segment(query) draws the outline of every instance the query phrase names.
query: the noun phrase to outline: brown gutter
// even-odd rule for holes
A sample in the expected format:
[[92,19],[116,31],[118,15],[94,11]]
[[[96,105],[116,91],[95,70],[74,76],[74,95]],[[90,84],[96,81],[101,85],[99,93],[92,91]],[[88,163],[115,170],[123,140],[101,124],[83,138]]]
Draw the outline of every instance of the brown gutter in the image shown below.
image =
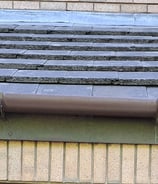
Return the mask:
[[100,116],[117,117],[135,117],[152,118],[156,118],[158,113],[158,101],[155,99],[119,99],[121,98],[115,99],[111,98],[91,97],[77,97],[55,96],[47,96],[37,95],[5,94],[0,95],[1,113],[5,112],[20,113],[29,113],[52,114],[59,114],[82,115]]

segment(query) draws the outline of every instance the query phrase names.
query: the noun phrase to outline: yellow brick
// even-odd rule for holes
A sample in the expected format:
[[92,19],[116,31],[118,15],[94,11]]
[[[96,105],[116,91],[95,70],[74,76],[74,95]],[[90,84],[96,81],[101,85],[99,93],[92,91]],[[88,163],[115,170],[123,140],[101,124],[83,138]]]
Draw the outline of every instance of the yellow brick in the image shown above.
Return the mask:
[[118,144],[110,144],[112,145],[108,145],[108,182],[112,182],[116,183],[114,182],[119,183],[120,181],[120,145]]
[[94,183],[105,183],[106,173],[106,145],[104,144],[95,144],[94,147],[94,167],[93,165],[94,171]]
[[62,143],[51,143],[51,181],[56,182],[62,182],[63,178],[63,158],[64,148],[64,144]]
[[6,180],[7,178],[7,142],[3,141],[0,141],[0,180]]
[[19,141],[11,141],[9,142],[9,146],[8,150],[9,148],[8,161],[8,179],[11,180],[21,180],[21,142]]
[[147,3],[147,0],[133,0],[134,3]]
[[158,182],[158,145],[153,145],[151,151],[151,183],[153,184],[157,184]]
[[148,4],[149,3],[154,4],[158,4],[158,1],[156,0],[146,0]]
[[0,1],[0,9],[12,9],[12,1]]
[[90,182],[92,178],[92,145],[90,144],[80,144],[80,182]]
[[65,180],[68,181],[76,181],[78,178],[78,144],[76,143],[68,143],[66,144],[65,157]]
[[134,1],[132,0],[108,0],[105,2],[109,2],[120,3],[132,3]]
[[148,12],[151,13],[158,13],[158,5],[148,5]]
[[40,9],[47,9],[50,10],[48,9],[53,10],[66,10],[66,2],[41,2],[40,5]]
[[80,11],[93,11],[93,3],[67,3],[67,10]]
[[[85,1],[85,0],[79,0],[80,2],[92,3],[92,2],[94,3],[94,2],[97,3],[98,2],[98,3],[106,3],[107,2],[107,0],[95,0],[95,1],[92,1],[92,0],[87,0]],[[74,1],[74,0],[73,0]],[[75,1],[76,1],[76,0]]]
[[36,173],[37,171],[36,176],[36,181],[48,181],[49,164],[49,143],[47,142],[38,142],[37,145],[37,156],[36,160],[37,158]]
[[156,0],[134,0],[134,3],[151,3],[154,4],[152,3],[158,4],[158,1]]
[[122,156],[122,182],[123,184],[130,183],[130,184],[134,183],[134,170],[135,166],[134,168],[135,154],[135,146],[133,145],[123,145]]
[[35,161],[35,156],[34,158],[35,152],[35,144],[34,142],[30,142],[24,141],[23,144],[23,148],[22,163],[23,164],[22,167],[22,180],[27,181],[33,181],[34,179],[34,178],[35,172],[34,174],[35,168],[34,169]]
[[13,9],[39,9],[39,2],[37,1],[14,1],[13,7],[15,8]]
[[99,3],[95,3],[94,6],[94,11],[103,12],[120,12],[120,5],[118,4],[111,4]]
[[136,177],[136,183],[149,183],[149,171],[148,173],[149,169],[149,146],[147,145],[139,145],[137,148],[137,163],[136,172],[137,170]]
[[136,12],[142,13],[147,12],[147,5],[139,4],[122,4],[121,7],[121,12],[124,12],[129,13],[127,12],[132,13],[138,13]]

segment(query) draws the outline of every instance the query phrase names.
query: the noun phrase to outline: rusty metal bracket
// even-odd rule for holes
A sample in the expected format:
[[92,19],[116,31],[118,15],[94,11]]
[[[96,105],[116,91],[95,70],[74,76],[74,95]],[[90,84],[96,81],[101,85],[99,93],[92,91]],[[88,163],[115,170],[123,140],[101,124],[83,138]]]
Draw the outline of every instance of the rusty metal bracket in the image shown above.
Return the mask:
[[3,100],[3,95],[4,94],[0,93],[0,117],[4,119],[5,117],[5,112],[4,112],[2,100]]

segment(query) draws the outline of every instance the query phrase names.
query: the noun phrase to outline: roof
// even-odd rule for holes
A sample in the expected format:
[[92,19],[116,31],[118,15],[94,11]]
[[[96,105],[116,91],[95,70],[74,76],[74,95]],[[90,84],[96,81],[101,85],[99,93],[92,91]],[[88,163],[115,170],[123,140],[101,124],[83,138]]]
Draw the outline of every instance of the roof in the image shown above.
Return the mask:
[[[116,113],[115,115],[121,114],[140,117],[151,117],[154,119],[118,118],[109,118],[68,116],[48,116],[29,114],[25,116],[22,114],[8,113],[6,119],[0,123],[2,128],[0,139],[11,140],[46,140],[87,142],[130,143],[157,144],[157,128],[154,117],[157,116],[158,78],[158,28],[153,26],[136,26],[132,25],[128,26],[87,25],[83,25],[67,23],[37,23],[29,22],[25,23],[19,22],[1,23],[0,24],[0,92],[4,93],[4,99],[0,98],[0,102],[5,101],[4,106],[1,111],[5,108],[9,111],[22,111],[29,108],[29,112],[41,112],[45,109],[51,112],[58,110],[68,111],[67,107],[74,112],[79,111],[85,114],[89,111],[101,115],[105,114]],[[127,109],[130,108],[130,114]],[[65,107],[65,100],[67,104]]]
[[[0,10],[1,17],[0,24],[0,90],[2,93],[38,95],[89,97],[95,98],[96,97],[120,99],[153,99],[157,100],[158,93],[158,29],[156,19],[157,15],[133,14],[111,14],[67,12],[31,11],[14,11]],[[113,25],[117,21],[117,26]],[[90,24],[86,24],[87,20]],[[84,22],[85,24],[79,24]]]
[[6,24],[0,24],[0,91],[7,93],[37,94],[48,95],[81,96],[95,96],[127,98],[158,98],[158,28],[142,27],[118,27],[117,29],[114,27],[74,26],[66,26],[54,25],[48,26],[44,25]]

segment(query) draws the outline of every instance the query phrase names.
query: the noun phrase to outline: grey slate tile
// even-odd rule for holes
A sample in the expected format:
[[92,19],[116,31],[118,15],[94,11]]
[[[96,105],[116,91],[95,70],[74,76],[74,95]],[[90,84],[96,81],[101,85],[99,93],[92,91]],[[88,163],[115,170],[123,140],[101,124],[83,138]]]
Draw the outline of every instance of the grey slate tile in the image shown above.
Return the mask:
[[24,59],[0,59],[0,68],[9,68],[24,69],[37,69],[37,67],[43,66],[46,61],[47,60],[40,60]]
[[0,49],[0,54],[13,54],[11,53],[16,54],[21,54],[25,52],[27,50],[19,49]]
[[9,63],[8,64],[14,63],[21,64],[34,64],[32,65],[37,64],[42,65],[47,61],[45,60],[40,60],[36,59],[38,60],[34,59],[4,59],[0,58],[0,63],[5,63],[3,64],[7,63],[5,64]]
[[14,30],[17,26],[16,24],[0,24],[0,29],[1,31],[0,32],[9,32]]
[[119,72],[119,79],[138,79],[139,80],[140,79],[145,80],[149,79],[153,80],[155,80],[153,79],[158,80],[158,72]]
[[0,57],[5,58],[15,58],[19,55],[24,53],[26,50],[18,49],[0,49]]
[[23,33],[19,34],[21,33],[17,34],[19,33],[0,33],[0,39],[3,40],[11,40],[15,41],[22,40],[20,41],[28,40],[32,40],[32,38],[33,34],[29,34],[29,35],[25,33],[21,34]]
[[158,67],[158,61],[143,61],[142,63],[144,67]]
[[45,65],[51,65],[49,66],[54,65],[62,65],[60,66],[65,65],[71,65],[69,66],[74,65],[85,65],[89,66],[93,65],[93,61],[89,61],[77,60],[50,60],[46,61]]
[[86,71],[54,71],[34,70],[36,71],[30,70],[20,70],[11,78],[7,80],[10,82],[19,82],[42,83],[63,83],[74,84],[72,83],[79,84],[94,84],[92,83],[99,84],[97,83],[106,84],[112,83],[111,82],[113,79],[114,81],[118,79],[118,73],[116,72],[104,72]]
[[121,52],[111,51],[107,52],[109,51],[72,51],[71,54],[72,58],[80,59],[84,59],[99,60],[107,59],[112,60],[144,60],[153,60],[158,59],[158,52],[149,52],[137,51],[129,52],[125,51]]
[[154,66],[146,66],[143,62],[137,61],[110,61],[106,60],[102,61],[81,60],[49,60],[45,63],[44,67],[38,68],[43,69],[52,70],[50,69],[57,70],[75,70],[98,71],[121,71],[128,72],[134,71],[132,72],[141,71],[158,71],[158,67]]
[[69,56],[71,51],[66,51],[52,50],[54,51],[46,50],[47,51],[41,50],[29,50],[25,52],[21,57],[25,58],[29,58],[42,59],[63,59],[67,57],[67,60]]
[[98,72],[94,71],[81,71],[75,72],[77,71],[73,71],[65,73],[68,75],[66,77],[70,78],[73,77],[82,78],[83,76],[86,80],[86,78],[89,79],[87,78],[94,79],[100,79],[98,78],[102,79],[106,79],[104,80],[109,79],[118,79],[118,72],[102,72],[96,71]]
[[12,77],[13,74],[16,73],[17,70],[15,69],[0,69],[0,81],[5,81],[7,78]]
[[154,85],[158,85],[158,72],[119,72],[119,80],[120,84],[125,85],[145,85],[149,86],[149,85],[153,86]]
[[79,49],[82,47],[87,48],[88,47],[92,47],[93,44],[89,42],[51,42],[51,44],[49,45],[54,46],[64,47],[67,48],[65,47],[70,48],[68,47],[72,48],[75,47]]
[[77,26],[65,26],[63,29],[63,26],[59,26],[61,25],[57,26],[53,32],[55,33],[66,34],[64,33],[71,34],[86,34],[90,32],[91,30],[92,32],[92,27],[90,26],[85,26],[87,27],[79,25]]
[[72,55],[76,56],[74,55],[79,56],[85,56],[83,55],[88,56],[97,56],[95,55],[100,56],[112,56],[116,54],[116,52],[112,51],[111,52],[99,51],[72,51],[71,54]]
[[49,69],[62,70],[82,70],[99,71],[130,71],[143,70],[143,66],[140,61],[104,61],[100,61],[82,60],[49,60],[45,63],[44,68],[45,69]]
[[84,35],[84,32],[89,31],[93,31],[93,27],[92,26],[80,25],[76,24],[75,26],[68,26],[63,28],[63,26],[60,26],[59,24],[59,26],[54,29],[56,30],[61,31],[65,30],[63,31],[79,31],[83,32]]
[[15,30],[17,32],[21,32],[19,33],[23,32],[27,33],[25,32],[30,33],[46,33],[50,30],[54,30],[55,28],[55,26],[53,25],[48,26],[47,24],[47,26],[43,25],[20,25],[16,27]]
[[106,60],[102,61],[81,60],[48,60],[45,64],[43,68],[44,69],[46,69],[51,70],[49,69],[58,70],[81,70],[100,71],[111,71],[130,72],[136,72],[141,71],[146,72],[144,71],[151,72],[158,72],[158,62],[154,61],[143,62],[137,61],[110,61]]
[[66,42],[60,41],[62,42],[36,41],[15,41],[9,40],[11,41],[0,41],[0,48],[6,48],[29,49],[35,49],[33,50],[40,49],[44,49],[53,50],[57,49],[62,50],[69,50],[67,49],[76,50],[82,50],[102,51],[157,51],[158,49],[158,48],[157,44],[149,44],[151,43],[145,44],[141,44],[123,43],[100,43],[82,42]]
[[147,97],[146,87],[127,86],[93,86],[93,96],[101,97],[118,98],[147,98],[148,96]]
[[0,93],[5,93],[7,91],[7,87],[8,88],[10,83],[5,83],[7,82],[3,83],[0,83]]
[[92,86],[90,85],[58,85],[60,84],[56,85],[47,85],[41,84],[38,89],[37,94],[47,95],[68,96],[91,96],[92,92]]
[[71,52],[69,51],[65,51],[55,50],[51,51],[47,50],[46,51],[42,50],[28,50],[30,51],[26,51],[25,54],[36,54],[41,55],[39,54],[44,55],[48,55],[46,54],[54,55],[58,55],[56,54],[63,55],[68,54]]
[[114,51],[156,51],[158,50],[158,46],[157,44],[149,43],[148,44],[144,43],[138,44],[140,43],[134,43],[136,44],[132,43],[94,43],[93,42],[92,47],[91,49],[95,48],[99,51],[103,50],[107,51],[105,50],[109,51],[107,50],[111,51],[109,50]]
[[44,65],[43,69],[44,67],[44,69],[63,70],[88,70],[88,67],[92,67],[93,65],[93,61],[72,60],[48,60]]
[[38,88],[38,84],[30,84],[14,83],[0,83],[0,92],[7,93],[22,94],[35,94]]
[[146,61],[142,62],[142,63],[144,70],[154,72],[158,72],[158,61]]
[[151,42],[154,43],[158,43],[158,37],[146,36],[132,36],[116,35],[82,35],[64,34],[35,34],[17,33],[0,33],[0,39],[3,40],[8,40],[6,39],[13,40],[23,40],[32,41],[30,40],[39,41],[55,41],[57,42],[62,41],[62,42],[67,41],[71,41],[88,42],[101,42],[106,43],[104,42],[119,43],[147,43]]
[[143,66],[141,62],[139,61],[94,61],[93,66],[101,70],[107,69],[110,70],[115,71],[113,70],[118,71],[134,71],[138,70],[138,67],[140,71],[141,70],[143,69]]
[[50,49],[51,42],[47,42],[31,41],[4,41],[0,46],[4,48],[8,48],[23,49],[35,49],[33,50],[40,49]]
[[142,56],[149,57],[150,55],[150,57],[154,56],[158,56],[158,52],[153,51],[155,52],[150,52],[146,51],[148,52],[138,51],[134,51],[132,52],[115,52],[116,56],[134,56],[132,57],[137,56]]
[[151,98],[157,98],[158,100],[158,87],[148,87],[147,89],[148,97]]
[[[4,46],[2,45],[7,41],[3,40],[0,40],[0,45]],[[3,48],[2,46],[1,48]]]
[[[67,49],[76,50],[97,50],[102,49],[102,47],[92,47],[92,43],[88,42],[60,42],[38,41],[24,41],[20,40],[22,41],[0,41],[0,48],[7,48],[26,49],[34,49],[34,50],[38,49],[43,50],[41,49],[54,50],[58,49],[61,50],[69,50]],[[106,48],[105,46],[103,49],[105,50]]]
[[124,43],[148,43],[149,41],[153,43],[157,43],[158,41],[158,37],[146,36],[130,36],[130,37],[126,35],[74,35],[73,39],[71,40],[76,41],[83,41],[100,42],[109,42],[113,43],[116,42],[121,43],[119,42]]
[[11,76],[18,70],[15,69],[0,69],[0,76]]

